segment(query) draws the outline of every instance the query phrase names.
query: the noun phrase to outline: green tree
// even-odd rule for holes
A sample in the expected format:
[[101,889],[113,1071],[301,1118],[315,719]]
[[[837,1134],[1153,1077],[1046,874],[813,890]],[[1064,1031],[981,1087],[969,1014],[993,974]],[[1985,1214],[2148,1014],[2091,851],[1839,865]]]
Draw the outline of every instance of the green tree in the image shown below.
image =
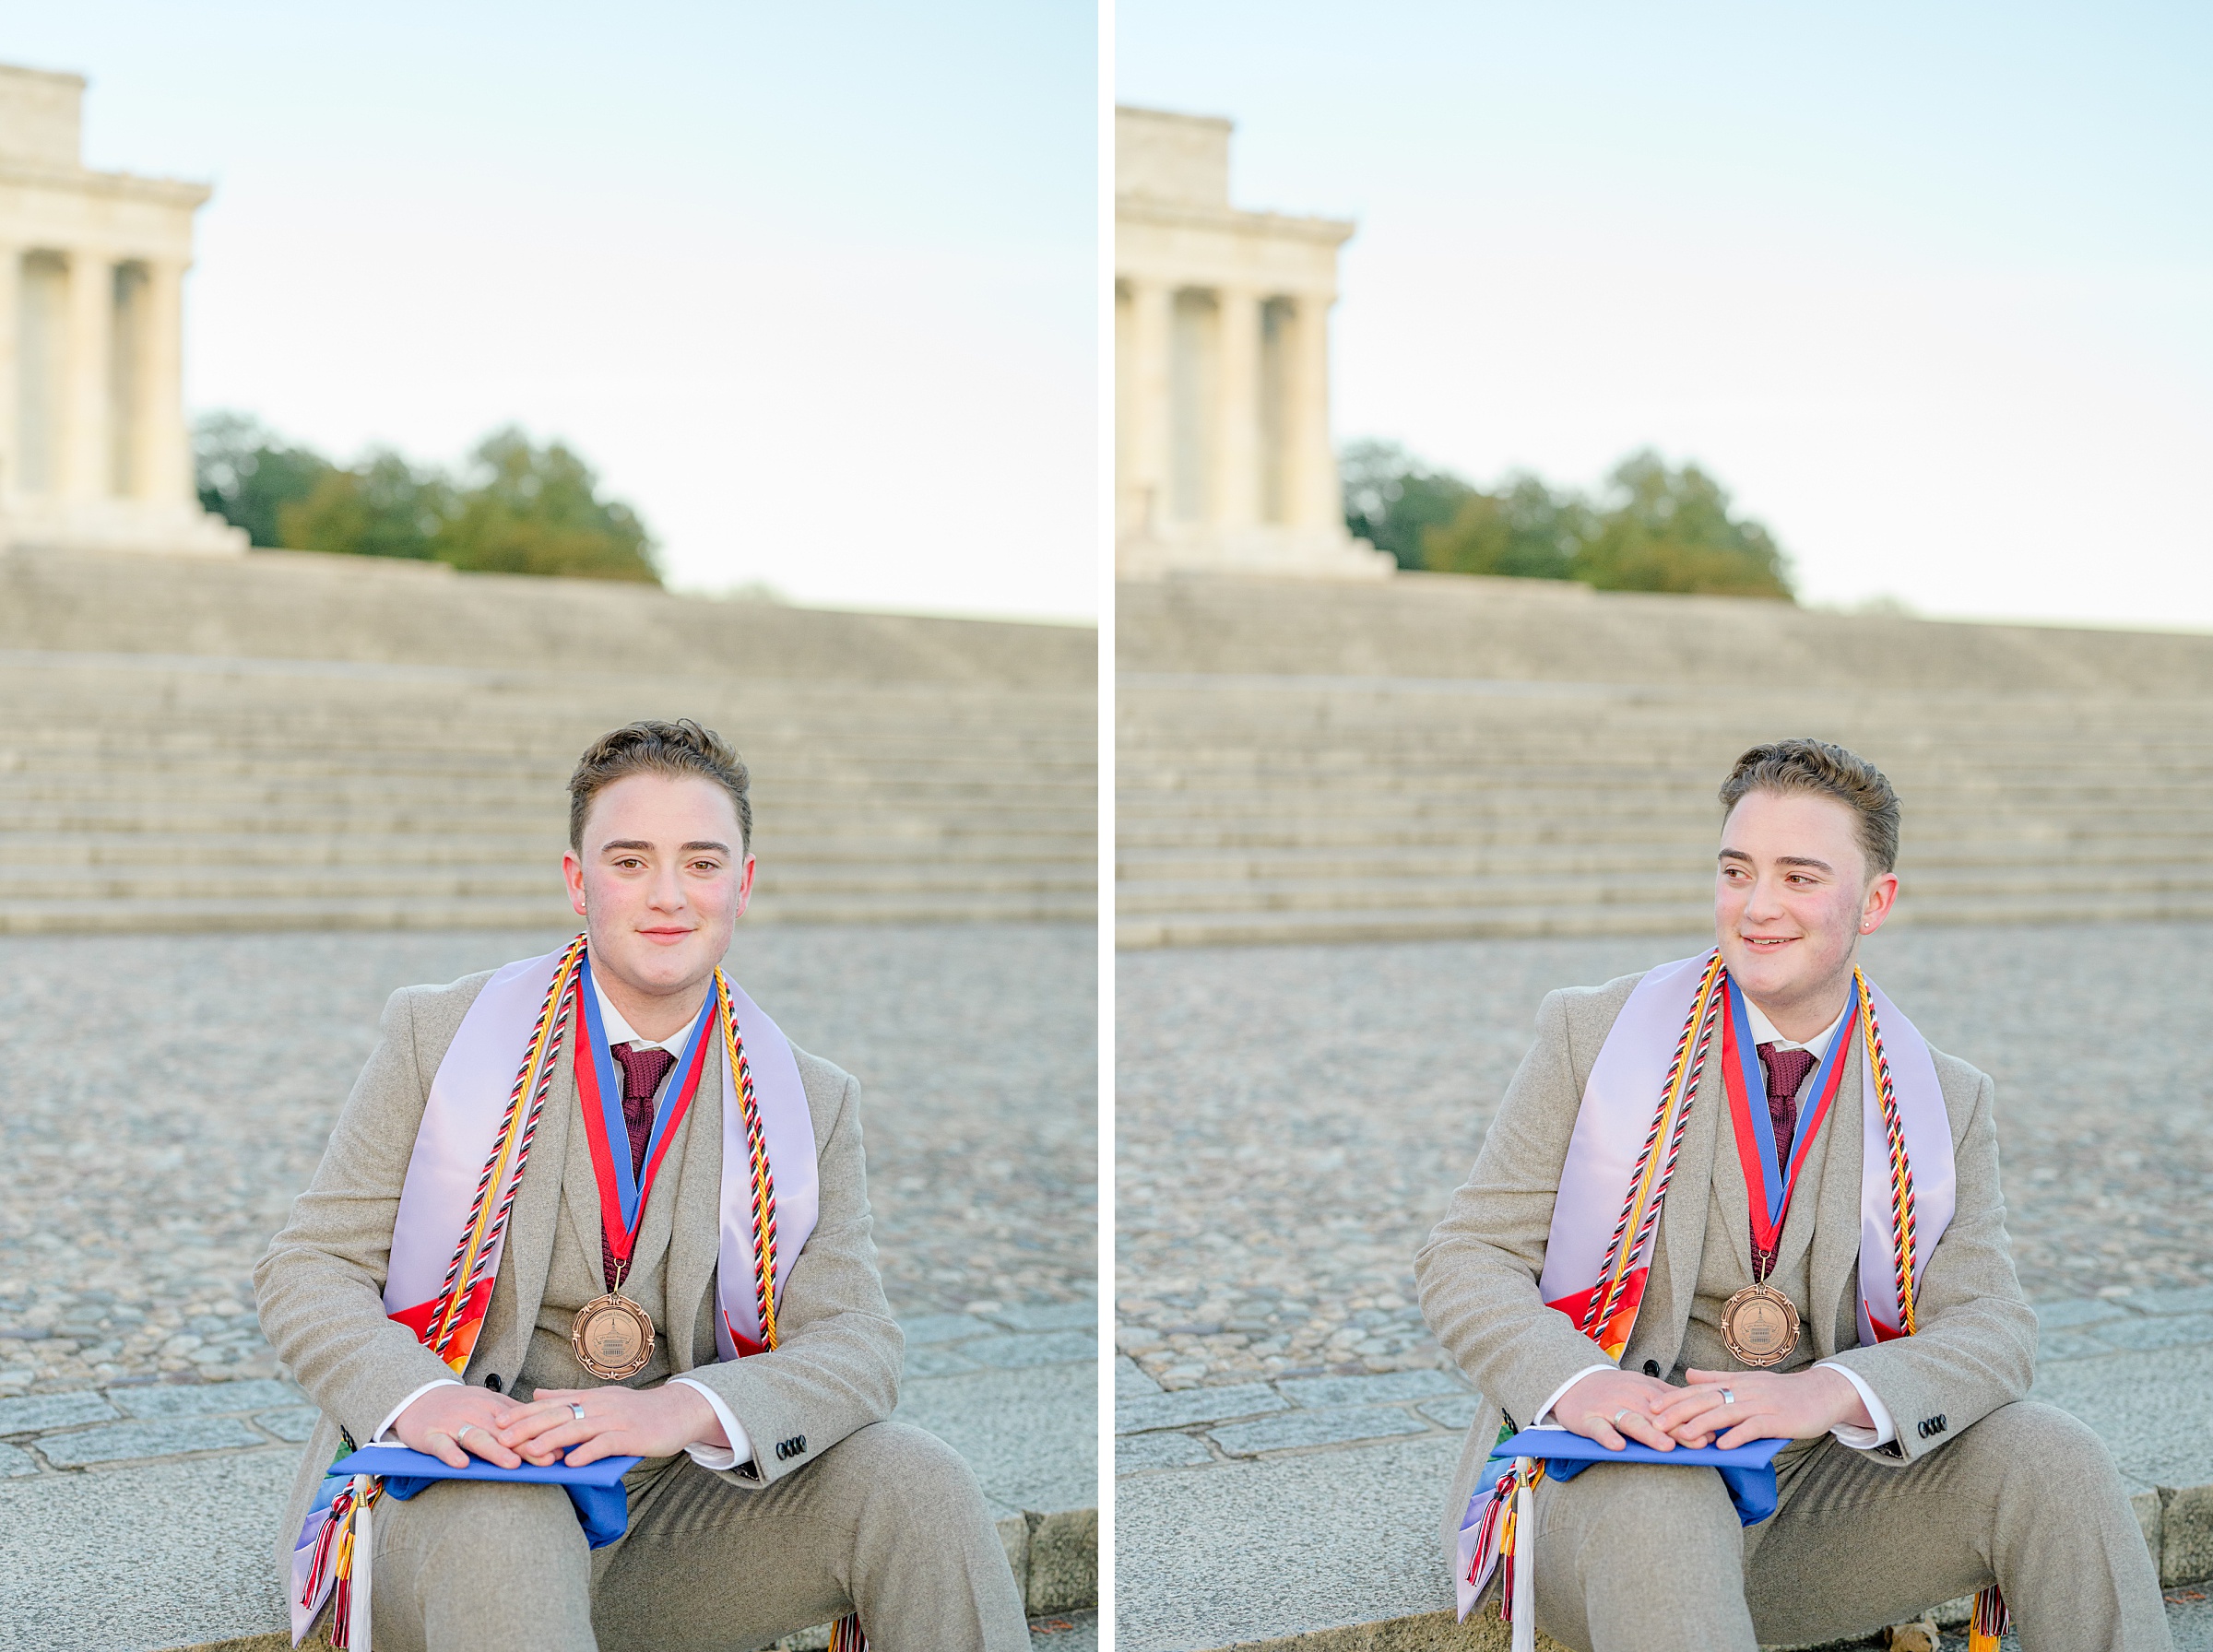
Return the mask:
[[1448,471],[1428,467],[1399,443],[1363,439],[1347,444],[1340,455],[1341,484],[1347,531],[1393,556],[1402,569],[1424,568],[1423,532],[1450,520],[1473,490],[1469,483]]
[[286,445],[252,416],[234,412],[214,412],[195,422],[194,441],[198,495],[203,508],[246,530],[252,544],[267,548],[286,547],[280,519],[284,508],[308,497],[334,468],[328,460],[306,448]]
[[1655,453],[1646,449],[1625,459],[1608,478],[1612,496],[1597,517],[1596,530],[1577,551],[1574,576],[1600,589],[1722,594],[1794,600],[1786,557],[1761,523],[1731,514],[1728,492],[1694,463],[1672,469]]
[[1423,566],[1440,572],[1563,580],[1576,578],[1577,558],[1595,530],[1596,519],[1587,503],[1573,492],[1556,492],[1533,474],[1523,472],[1508,477],[1497,492],[1469,490],[1450,520],[1427,526],[1420,534]]
[[435,470],[418,470],[394,451],[374,449],[352,468],[328,470],[305,498],[284,505],[278,515],[286,547],[298,549],[423,560],[439,558],[443,536],[457,507],[452,485]]
[[629,505],[599,497],[594,474],[577,455],[558,441],[538,448],[513,426],[486,438],[472,455],[475,471],[437,535],[433,554],[460,569],[657,583],[660,577],[649,535]]

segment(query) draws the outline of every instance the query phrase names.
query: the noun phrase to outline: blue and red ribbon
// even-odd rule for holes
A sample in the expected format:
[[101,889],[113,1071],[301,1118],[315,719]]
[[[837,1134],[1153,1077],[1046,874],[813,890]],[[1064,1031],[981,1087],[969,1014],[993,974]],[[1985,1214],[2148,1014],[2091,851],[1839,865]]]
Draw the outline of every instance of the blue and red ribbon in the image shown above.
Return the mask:
[[575,989],[586,1035],[576,1043],[574,1064],[584,1123],[599,1191],[603,1228],[617,1263],[628,1264],[642,1221],[645,1204],[669,1145],[693,1101],[704,1071],[708,1044],[704,1035],[716,1010],[716,997],[710,991],[677,1061],[678,1082],[664,1088],[648,1139],[642,1170],[634,1171],[621,1095],[587,956],[579,964]]

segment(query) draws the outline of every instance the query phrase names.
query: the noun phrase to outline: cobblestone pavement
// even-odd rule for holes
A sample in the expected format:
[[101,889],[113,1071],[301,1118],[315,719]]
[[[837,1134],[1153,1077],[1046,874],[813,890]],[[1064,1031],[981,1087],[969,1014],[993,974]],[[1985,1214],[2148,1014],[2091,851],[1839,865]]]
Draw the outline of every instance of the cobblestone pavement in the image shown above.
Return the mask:
[[[1526,1047],[1540,997],[1555,985],[1594,984],[1699,949],[1697,937],[1213,949],[1124,953],[1118,962],[1118,1343],[1167,1389],[1285,1376],[1422,1369],[1442,1361],[1414,1304],[1411,1258],[1472,1162],[1493,1108]],[[1874,938],[1867,967],[1935,1044],[1994,1075],[2012,1236],[2024,1286],[2038,1300],[2213,1283],[2213,924],[1903,929]]]
[[[274,1376],[253,1308],[250,1270],[320,1157],[331,1123],[370,1045],[382,1001],[398,985],[444,981],[557,945],[561,936],[510,932],[21,938],[0,940],[0,1067],[8,1076],[0,1110],[0,1397],[136,1381]],[[890,1297],[902,1315],[1082,1299],[1093,1290],[1095,1224],[1095,942],[1089,926],[801,926],[741,930],[730,967],[798,1043],[860,1077],[879,1247]]]

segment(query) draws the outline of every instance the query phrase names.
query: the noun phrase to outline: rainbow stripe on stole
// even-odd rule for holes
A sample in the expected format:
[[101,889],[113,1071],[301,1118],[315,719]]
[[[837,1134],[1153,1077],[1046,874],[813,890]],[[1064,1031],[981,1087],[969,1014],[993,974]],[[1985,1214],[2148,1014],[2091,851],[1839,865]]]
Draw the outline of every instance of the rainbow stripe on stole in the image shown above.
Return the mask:
[[[432,1080],[401,1191],[383,1296],[385,1311],[459,1376],[466,1373],[491,1301],[515,1200],[565,1040],[585,1037],[597,1006],[585,1000],[586,938],[581,935],[558,952],[509,964],[492,975],[472,1002]],[[718,1354],[727,1361],[775,1346],[775,1304],[820,1214],[820,1185],[811,1117],[792,1047],[773,1021],[718,971],[714,980],[714,1020],[724,1041],[720,1216],[716,1280]],[[382,1482],[361,1476],[325,1481],[295,1543],[290,1606],[295,1646],[334,1594],[339,1598],[332,1645],[368,1652],[369,1525]]]
[[[1642,1304],[1661,1213],[1715,1032],[1738,996],[1716,951],[1651,969],[1631,991],[1592,1067],[1560,1174],[1538,1289],[1544,1304],[1568,1316],[1610,1362],[1620,1363]],[[1889,999],[1855,971],[1852,1010],[1837,1041],[1856,1032],[1863,1044],[1863,1159],[1857,1316],[1861,1346],[1912,1333],[1912,1296],[1956,1207],[1957,1186],[1948,1118],[1928,1044]],[[1474,1490],[1460,1529],[1455,1583],[1460,1618],[1471,1611],[1519,1535],[1505,1505],[1533,1489],[1533,1464]],[[1800,1162],[1826,1110],[1803,1124],[1792,1155]],[[1513,1595],[1501,1600],[1501,1616],[1512,1620]],[[1771,1129],[1762,1138],[1773,1164]]]

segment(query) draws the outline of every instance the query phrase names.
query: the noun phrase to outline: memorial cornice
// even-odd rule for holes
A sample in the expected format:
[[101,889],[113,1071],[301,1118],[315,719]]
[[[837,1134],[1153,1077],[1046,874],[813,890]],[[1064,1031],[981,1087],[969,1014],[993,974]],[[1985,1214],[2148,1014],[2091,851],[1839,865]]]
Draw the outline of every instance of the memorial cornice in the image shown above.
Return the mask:
[[1172,228],[1195,229],[1308,241],[1320,245],[1336,246],[1349,239],[1357,230],[1354,221],[1202,206],[1136,195],[1117,195],[1117,218]]
[[0,157],[0,185],[28,186],[77,195],[143,201],[178,207],[195,208],[212,196],[211,185],[175,179],[155,178],[125,173],[51,167]]

